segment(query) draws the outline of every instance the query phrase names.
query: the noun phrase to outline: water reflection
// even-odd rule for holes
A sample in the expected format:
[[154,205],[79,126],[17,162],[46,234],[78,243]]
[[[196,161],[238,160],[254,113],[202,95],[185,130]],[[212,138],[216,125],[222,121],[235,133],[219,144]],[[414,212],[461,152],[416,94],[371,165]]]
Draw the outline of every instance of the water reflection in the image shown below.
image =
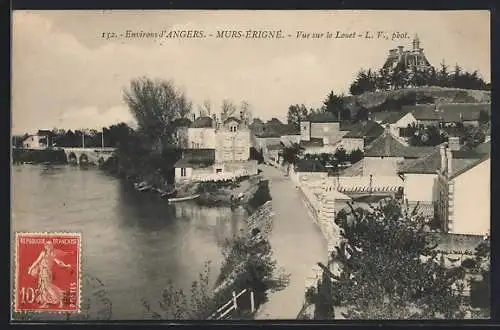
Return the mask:
[[221,245],[225,239],[237,233],[243,226],[244,211],[231,212],[230,208],[211,208],[201,207],[192,202],[179,203],[170,205],[154,194],[136,192],[132,187],[94,168],[84,169],[72,166],[55,166],[15,165],[12,172],[13,194],[13,214],[12,227],[14,231],[74,231],[82,233],[82,271],[98,278],[103,282],[113,303],[113,319],[138,319],[143,318],[142,297],[152,302],[161,299],[161,290],[170,279],[179,287],[188,289],[192,281],[196,280],[206,261],[211,259],[215,278],[222,262]]

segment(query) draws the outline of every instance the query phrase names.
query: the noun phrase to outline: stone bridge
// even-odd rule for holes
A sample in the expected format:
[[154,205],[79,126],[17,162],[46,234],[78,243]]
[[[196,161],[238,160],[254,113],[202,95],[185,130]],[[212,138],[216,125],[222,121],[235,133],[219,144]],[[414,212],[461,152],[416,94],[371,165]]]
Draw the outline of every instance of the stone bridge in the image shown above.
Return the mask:
[[85,164],[85,163],[102,164],[112,156],[116,148],[81,148],[65,147],[60,148],[64,151],[68,163]]

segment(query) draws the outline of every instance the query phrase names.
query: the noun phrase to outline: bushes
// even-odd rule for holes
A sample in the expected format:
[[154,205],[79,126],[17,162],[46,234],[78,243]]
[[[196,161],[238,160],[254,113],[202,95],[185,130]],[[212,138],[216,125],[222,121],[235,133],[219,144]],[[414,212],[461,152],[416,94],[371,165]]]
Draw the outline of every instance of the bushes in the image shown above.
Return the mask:
[[26,149],[12,149],[12,155],[14,164],[15,163],[29,162],[38,163],[64,164],[67,164],[66,156],[63,150],[55,149],[44,149],[40,150]]
[[258,187],[256,191],[246,206],[248,213],[251,214],[262,205],[268,201],[273,199],[271,198],[269,187],[269,181],[267,180],[263,180],[258,183]]

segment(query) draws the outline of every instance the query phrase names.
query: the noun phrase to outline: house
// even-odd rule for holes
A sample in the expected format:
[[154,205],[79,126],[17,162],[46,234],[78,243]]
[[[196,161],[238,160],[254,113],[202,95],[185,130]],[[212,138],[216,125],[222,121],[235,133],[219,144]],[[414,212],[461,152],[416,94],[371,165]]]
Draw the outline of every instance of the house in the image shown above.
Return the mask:
[[194,119],[187,131],[187,140],[188,144],[187,148],[198,149],[215,149],[216,145],[215,131],[216,129],[216,123],[211,117],[205,116],[201,116],[196,119],[193,115]]
[[450,150],[449,152],[441,153],[442,161],[441,159],[442,166],[438,176],[439,193],[437,206],[436,210],[438,218],[442,226],[441,229],[446,233],[468,235],[476,235],[480,236],[489,235],[490,231],[490,173],[491,169],[490,158],[490,153],[482,154],[481,158],[475,158],[461,163],[459,167]]
[[178,122],[177,137],[180,147],[183,151],[183,156],[175,165],[175,178],[177,182],[181,181],[192,180],[202,181],[211,180],[227,179],[245,175],[252,175],[257,173],[257,161],[250,160],[251,134],[249,127],[240,118],[230,117],[221,122],[216,117],[212,118],[203,115],[193,120],[189,127],[185,127],[189,121]]
[[384,128],[376,122],[372,121],[364,121],[358,123],[352,127],[348,133],[343,136],[339,146],[346,150],[348,153],[353,151],[357,149],[364,151],[365,145],[368,145],[384,132]]
[[386,128],[384,132],[377,138],[365,149],[365,153],[363,161],[363,175],[368,176],[372,175],[379,176],[396,176],[399,170],[399,166],[404,160],[415,159],[419,158],[433,151],[435,147],[418,147],[405,145],[399,141],[389,133],[389,128]]
[[424,215],[433,217],[435,213],[435,206],[439,199],[439,177],[438,173],[443,168],[447,166],[444,162],[445,157],[450,157],[454,171],[459,171],[470,164],[475,162],[485,155],[474,150],[468,151],[455,150],[445,145],[440,146],[435,147],[433,151],[426,155],[417,159],[406,160],[401,163],[398,173],[402,176],[404,183],[404,198],[409,206],[415,206],[418,202],[420,210]]
[[300,123],[300,146],[304,149],[304,153],[307,154],[334,153],[337,148],[337,144],[341,141],[342,137],[345,133],[340,130],[340,123],[332,113],[319,113],[309,116],[308,120],[302,121]]
[[246,161],[250,159],[251,136],[249,128],[241,121],[234,117],[228,117],[222,124],[219,129],[215,130],[215,138],[216,162],[231,162]]
[[174,166],[175,168],[175,181],[177,182],[190,181],[197,177],[208,174],[219,173],[223,171],[220,168],[216,169],[214,168],[215,160],[215,149],[184,149],[182,153],[181,159],[176,162]]
[[[296,141],[297,144],[300,140],[300,134],[298,129],[291,124],[284,124],[276,118],[273,118],[262,126],[261,133],[255,133],[255,131],[252,131],[253,135],[252,134],[253,145],[258,151],[263,152],[264,147],[267,145],[275,145],[281,142],[286,143],[289,141]],[[256,127],[254,124],[254,129]]]
[[52,146],[52,132],[49,130],[39,130],[36,134],[32,135],[28,135],[22,142],[22,147],[25,149],[43,149],[48,148]]
[[320,182],[324,178],[328,176],[328,169],[324,166],[323,166],[319,160],[309,159],[299,159],[297,163],[294,166],[290,174],[292,181],[299,185],[305,181],[314,181]]
[[389,124],[392,134],[396,137],[400,137],[404,138],[408,137],[408,125],[423,126],[449,126],[458,123],[465,125],[469,125],[478,126],[481,112],[491,113],[491,103],[451,103],[449,104],[423,104],[403,106],[401,112],[395,114],[386,118],[382,124]]

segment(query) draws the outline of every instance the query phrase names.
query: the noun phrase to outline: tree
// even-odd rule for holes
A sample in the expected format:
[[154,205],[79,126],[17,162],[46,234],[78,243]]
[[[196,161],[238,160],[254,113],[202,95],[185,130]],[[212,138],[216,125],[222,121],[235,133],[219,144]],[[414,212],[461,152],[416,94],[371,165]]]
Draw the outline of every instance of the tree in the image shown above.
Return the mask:
[[340,265],[340,271],[335,277],[335,294],[341,305],[348,308],[344,316],[350,319],[387,319],[460,318],[464,315],[462,308],[464,302],[461,295],[465,273],[462,267],[447,268],[442,264],[433,238],[427,230],[429,220],[417,215],[418,207],[408,211],[395,198],[382,201],[370,209],[350,206],[350,211],[341,210],[334,221],[341,227],[341,242],[336,250],[335,257]]
[[339,164],[341,164],[347,161],[347,153],[345,149],[344,148],[341,148],[337,149],[334,155],[335,158]]
[[358,149],[351,151],[351,153],[349,155],[349,159],[352,164],[356,163],[362,159],[363,159],[364,155],[363,151],[361,151],[358,147]]
[[335,115],[338,120],[341,116],[341,115],[343,107],[343,102],[342,98],[336,95],[331,91],[323,102],[323,111],[328,112]]
[[294,105],[290,105],[288,109],[287,118],[287,123],[295,126],[295,128],[299,128],[300,126],[300,122],[306,119],[307,119],[308,113],[307,109],[304,104],[300,105],[296,104]]
[[224,100],[223,101],[221,107],[221,112],[220,117],[222,122],[223,122],[227,119],[235,114],[237,109],[236,105],[230,100],[226,99]]
[[211,117],[212,116],[211,109],[211,104],[210,100],[205,100],[201,106],[200,107],[200,116],[207,116]]
[[489,123],[490,119],[490,114],[486,111],[485,110],[481,110],[479,113],[479,118],[478,120],[480,124],[484,124]]
[[302,149],[299,144],[295,143],[290,146],[286,147],[284,147],[282,152],[283,158],[283,162],[287,164],[292,165],[296,164],[302,151]]
[[177,90],[173,83],[161,80],[155,81],[145,77],[132,80],[129,89],[124,91],[124,99],[133,115],[137,121],[141,133],[149,139],[153,145],[153,149],[162,150],[164,142],[168,144],[173,143],[173,138],[174,128],[171,124],[174,119],[182,117],[191,111],[192,103],[188,101],[184,93]]
[[444,87],[449,87],[450,80],[449,77],[448,67],[445,62],[444,59],[440,64],[440,69],[437,76],[438,81],[437,81],[439,86]]
[[241,102],[240,107],[240,116],[242,120],[246,125],[250,125],[250,124],[252,120],[252,110],[250,104],[245,100]]

